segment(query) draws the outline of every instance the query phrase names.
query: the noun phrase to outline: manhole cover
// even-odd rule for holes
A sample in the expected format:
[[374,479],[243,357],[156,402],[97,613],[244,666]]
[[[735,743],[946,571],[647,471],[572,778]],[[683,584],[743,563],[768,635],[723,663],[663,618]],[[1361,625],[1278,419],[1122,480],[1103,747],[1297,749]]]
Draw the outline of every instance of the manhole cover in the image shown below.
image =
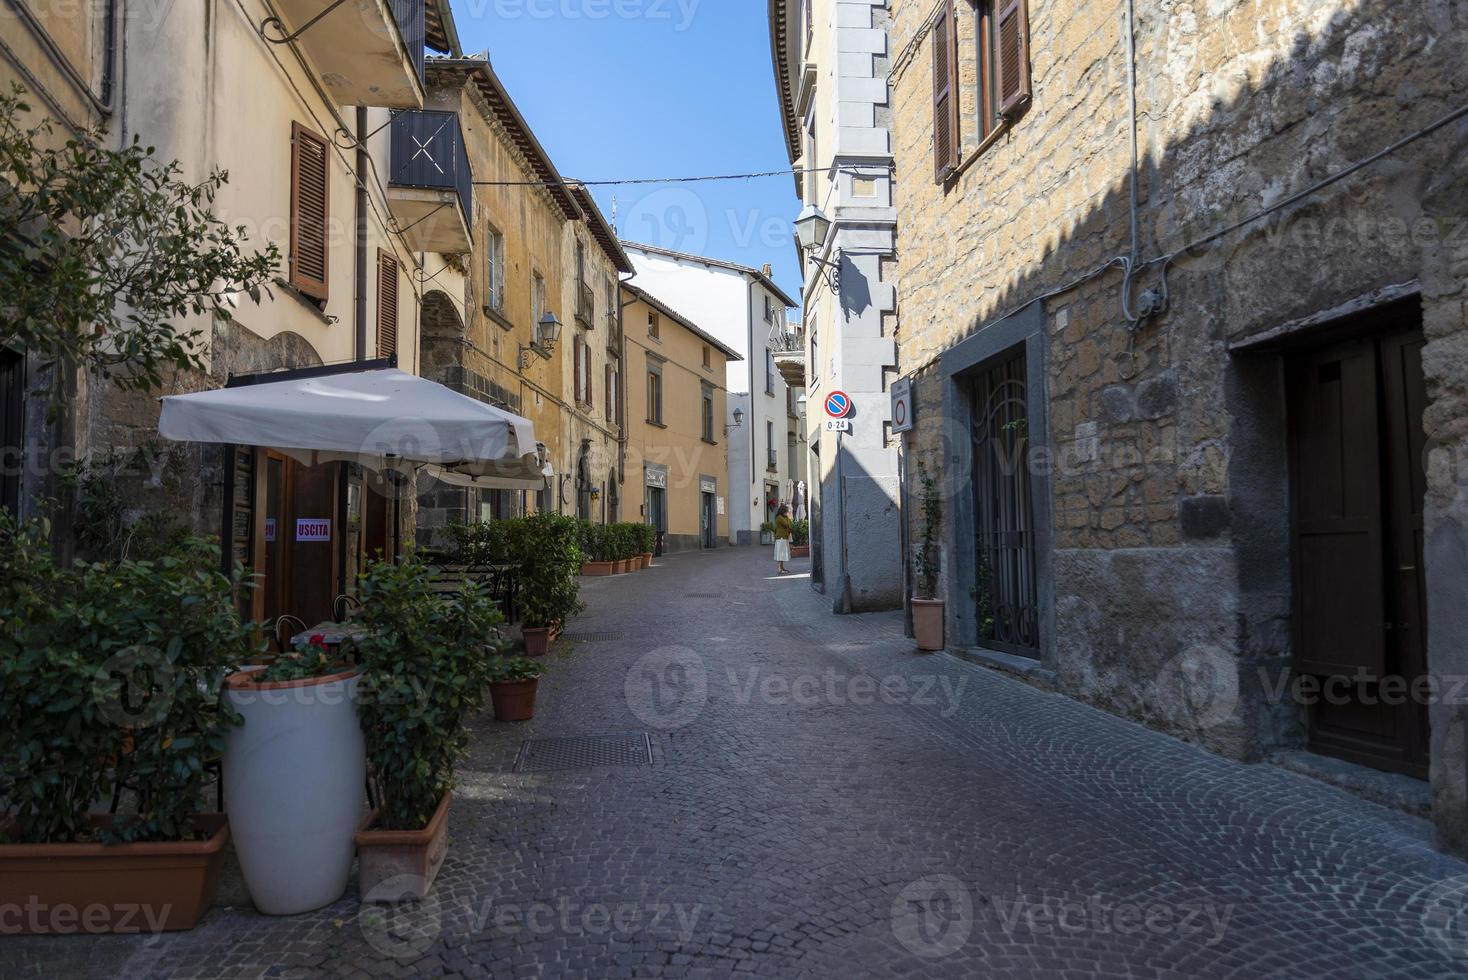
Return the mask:
[[583,633],[566,633],[563,638],[568,641],[589,643],[614,642],[622,640],[623,634],[616,632],[587,632]]
[[620,735],[586,736],[528,740],[523,742],[514,770],[522,772],[534,772],[607,766],[635,766],[651,764],[651,743],[646,733],[632,733]]

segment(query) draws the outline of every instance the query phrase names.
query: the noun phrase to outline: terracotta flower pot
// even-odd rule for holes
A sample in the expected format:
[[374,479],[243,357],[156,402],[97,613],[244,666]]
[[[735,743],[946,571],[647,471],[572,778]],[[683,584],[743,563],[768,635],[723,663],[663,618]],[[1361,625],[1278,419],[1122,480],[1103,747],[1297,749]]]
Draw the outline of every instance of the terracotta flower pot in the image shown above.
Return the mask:
[[543,656],[547,654],[554,639],[552,627],[536,628],[524,627],[522,631],[526,649],[527,656],[534,657]]
[[911,600],[915,639],[920,650],[931,651],[943,650],[945,646],[944,600],[919,599],[915,598]]
[[[407,897],[421,899],[426,897],[446,857],[448,848],[447,815],[453,793],[445,793],[427,825],[419,830],[390,830],[374,829],[380,811],[374,811],[354,837],[358,854],[360,895],[363,901],[396,902]],[[393,887],[381,888],[387,882],[393,882]]]
[[354,850],[353,836],[359,825],[365,798],[365,748],[356,707],[361,672],[355,669],[332,675],[289,682],[254,683],[252,671],[235,674],[226,680],[225,696],[245,720],[227,734],[223,761],[226,807],[243,876],[257,909],[268,915],[290,915],[310,911],[336,901],[347,888]]
[[613,562],[607,561],[593,561],[584,563],[583,562],[581,574],[585,576],[598,577],[613,575]]
[[[90,843],[0,844],[0,909],[14,908],[16,915],[0,917],[0,935],[67,933],[97,934],[102,933],[135,934],[192,929],[212,904],[231,830],[223,814],[200,814],[195,823],[204,840],[110,844]],[[108,827],[113,818],[99,815],[89,819],[95,827]]]
[[534,715],[535,698],[538,686],[538,678],[526,681],[491,682],[490,693],[496,720],[502,722],[529,721]]
[[653,562],[654,556],[651,552],[641,553],[641,566],[643,569],[647,569],[651,567]]

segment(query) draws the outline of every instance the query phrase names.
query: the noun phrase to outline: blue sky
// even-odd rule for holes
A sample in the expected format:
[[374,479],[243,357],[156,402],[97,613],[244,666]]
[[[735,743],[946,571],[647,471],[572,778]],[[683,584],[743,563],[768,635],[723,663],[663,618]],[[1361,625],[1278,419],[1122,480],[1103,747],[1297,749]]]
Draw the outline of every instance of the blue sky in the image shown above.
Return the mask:
[[[587,180],[732,173],[788,169],[770,60],[766,8],[764,0],[451,0],[464,51],[471,55],[487,50],[497,72],[564,177]],[[758,267],[771,262],[777,283],[794,296],[799,288],[790,224],[800,207],[790,175],[732,182],[593,188],[597,201],[610,218],[615,194],[621,236]]]

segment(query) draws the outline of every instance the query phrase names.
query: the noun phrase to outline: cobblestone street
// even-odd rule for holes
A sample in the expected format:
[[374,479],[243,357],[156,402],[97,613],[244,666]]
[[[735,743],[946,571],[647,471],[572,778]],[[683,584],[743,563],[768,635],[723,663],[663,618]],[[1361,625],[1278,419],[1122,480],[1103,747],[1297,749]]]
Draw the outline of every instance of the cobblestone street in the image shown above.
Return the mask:
[[641,574],[584,581],[589,610],[570,627],[542,684],[536,720],[516,727],[481,719],[451,814],[453,845],[432,899],[418,907],[362,911],[353,896],[314,914],[283,920],[218,906],[195,932],[157,937],[21,939],[0,943],[0,976],[724,976],[826,976],[1450,977],[1468,975],[1468,866],[1432,850],[1428,825],[1271,766],[1242,766],[947,655],[914,654],[896,613],[834,618],[802,573],[773,581],[766,548],[671,556]]

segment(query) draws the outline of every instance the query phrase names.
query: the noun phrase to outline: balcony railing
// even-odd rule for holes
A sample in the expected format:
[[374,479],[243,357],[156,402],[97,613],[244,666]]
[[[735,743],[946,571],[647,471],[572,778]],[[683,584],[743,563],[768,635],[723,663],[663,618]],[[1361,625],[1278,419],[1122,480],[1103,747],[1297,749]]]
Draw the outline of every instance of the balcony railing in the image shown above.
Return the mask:
[[425,82],[427,29],[426,24],[426,0],[391,0],[393,12],[409,56],[414,65],[420,82]]
[[583,281],[578,283],[578,300],[575,314],[578,321],[588,329],[595,329],[594,313],[595,295],[591,286]]
[[429,110],[406,110],[394,116],[391,126],[390,186],[450,190],[456,193],[466,226],[472,225],[473,203],[473,177],[457,113]]

